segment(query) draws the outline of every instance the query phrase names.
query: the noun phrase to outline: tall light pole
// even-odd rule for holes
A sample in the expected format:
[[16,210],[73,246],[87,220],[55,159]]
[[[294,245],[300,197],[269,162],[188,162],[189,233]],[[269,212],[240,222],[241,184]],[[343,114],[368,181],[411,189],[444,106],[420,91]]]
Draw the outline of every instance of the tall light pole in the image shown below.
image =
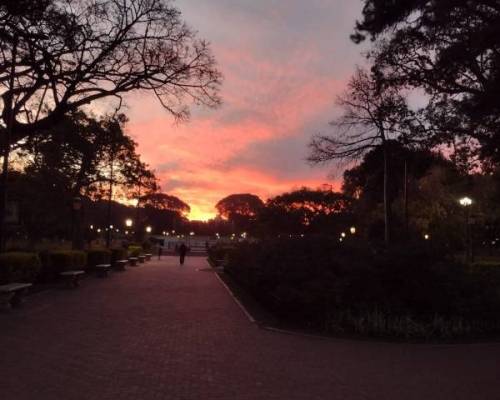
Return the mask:
[[465,258],[466,263],[472,262],[472,254],[470,232],[469,219],[470,207],[474,201],[468,197],[464,197],[459,200],[459,204],[465,209],[465,245],[466,249]]

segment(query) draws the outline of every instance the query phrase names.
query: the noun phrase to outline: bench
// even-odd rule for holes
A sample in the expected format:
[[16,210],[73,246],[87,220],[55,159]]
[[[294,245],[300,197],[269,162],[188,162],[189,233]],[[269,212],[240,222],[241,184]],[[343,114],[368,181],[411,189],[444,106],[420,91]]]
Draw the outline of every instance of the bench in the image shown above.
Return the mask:
[[143,263],[145,262],[145,258],[147,258],[143,255],[139,255],[138,258],[139,263]]
[[150,253],[146,253],[145,256],[146,261],[150,261],[152,257],[152,254]]
[[5,310],[7,310],[18,305],[22,304],[23,300],[23,296],[29,287],[33,285],[30,283],[9,283],[11,284],[0,285],[0,307]]
[[130,260],[123,259],[125,260],[119,260],[115,261],[114,266],[114,267],[116,270],[125,271],[126,268],[125,268],[129,261]]
[[69,287],[75,288],[79,286],[79,279],[83,276],[85,272],[82,270],[74,270],[72,271],[65,271],[60,273],[60,276],[64,279],[65,279]]
[[130,257],[129,259],[131,267],[132,266],[137,266],[137,264],[138,258],[136,257]]
[[103,277],[107,277],[108,275],[108,273],[111,268],[111,264],[99,264],[94,267],[96,271],[98,276]]

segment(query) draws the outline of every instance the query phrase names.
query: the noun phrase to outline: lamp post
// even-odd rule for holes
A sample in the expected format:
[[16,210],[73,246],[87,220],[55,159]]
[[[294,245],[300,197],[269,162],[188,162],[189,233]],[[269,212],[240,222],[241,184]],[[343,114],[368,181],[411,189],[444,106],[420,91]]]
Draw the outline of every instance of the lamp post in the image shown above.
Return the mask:
[[356,228],[353,226],[351,226],[350,228],[350,232],[353,236],[356,232]]
[[465,209],[465,245],[466,249],[465,258],[466,263],[470,262],[472,258],[472,254],[470,232],[469,219],[470,207],[474,201],[468,197],[464,197],[459,200],[459,204]]
[[83,249],[83,244],[81,228],[81,213],[82,203],[81,198],[76,196],[72,201],[72,216],[73,214],[72,223],[73,221],[72,228],[72,247],[75,249]]

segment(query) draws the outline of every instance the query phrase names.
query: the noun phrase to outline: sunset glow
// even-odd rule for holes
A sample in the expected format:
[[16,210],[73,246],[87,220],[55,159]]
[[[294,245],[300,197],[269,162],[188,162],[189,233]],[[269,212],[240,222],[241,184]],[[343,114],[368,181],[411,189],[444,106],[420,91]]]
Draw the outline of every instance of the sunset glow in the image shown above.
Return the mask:
[[[214,205],[222,198],[233,193],[255,193],[264,200],[280,193],[303,186],[316,187],[324,183],[337,185],[340,177],[328,178],[332,167],[312,168],[305,160],[308,154],[307,144],[314,133],[328,131],[328,123],[335,115],[335,98],[343,88],[355,64],[362,61],[359,51],[349,40],[353,21],[359,13],[359,5],[348,1],[330,5],[321,0],[306,3],[297,0],[271,3],[262,0],[254,2],[218,0],[201,4],[194,0],[187,0],[177,3],[187,21],[198,28],[200,36],[210,41],[224,78],[222,91],[223,105],[216,110],[193,107],[190,122],[176,124],[154,97],[148,94],[137,93],[128,97],[129,133],[139,142],[139,151],[143,159],[153,167],[161,181],[162,190],[180,198],[191,206],[190,219],[207,220],[216,216]],[[301,20],[304,13],[312,16],[306,20]],[[215,23],[223,18],[224,24]]]

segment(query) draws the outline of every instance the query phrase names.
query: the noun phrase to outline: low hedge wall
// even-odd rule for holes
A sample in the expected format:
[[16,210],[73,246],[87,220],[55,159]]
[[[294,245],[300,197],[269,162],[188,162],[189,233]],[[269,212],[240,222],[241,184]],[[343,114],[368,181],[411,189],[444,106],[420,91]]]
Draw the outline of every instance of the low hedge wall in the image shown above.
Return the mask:
[[40,253],[40,255],[42,262],[41,281],[47,282],[55,280],[61,272],[72,270],[84,270],[87,265],[87,255],[84,251],[70,250],[54,250]]
[[112,253],[111,250],[105,249],[91,249],[87,251],[87,265],[90,267],[95,267],[96,265],[103,264],[110,264],[111,262]]
[[142,246],[141,246],[132,245],[128,247],[128,253],[130,257],[137,257],[142,254],[144,253],[143,250]]
[[116,261],[126,259],[128,258],[128,253],[127,249],[123,248],[115,248],[111,249],[111,262],[113,265]]
[[6,253],[0,254],[0,284],[5,284],[15,282],[33,282],[37,277],[41,268],[41,262],[39,257],[36,253],[22,252],[10,252]]

